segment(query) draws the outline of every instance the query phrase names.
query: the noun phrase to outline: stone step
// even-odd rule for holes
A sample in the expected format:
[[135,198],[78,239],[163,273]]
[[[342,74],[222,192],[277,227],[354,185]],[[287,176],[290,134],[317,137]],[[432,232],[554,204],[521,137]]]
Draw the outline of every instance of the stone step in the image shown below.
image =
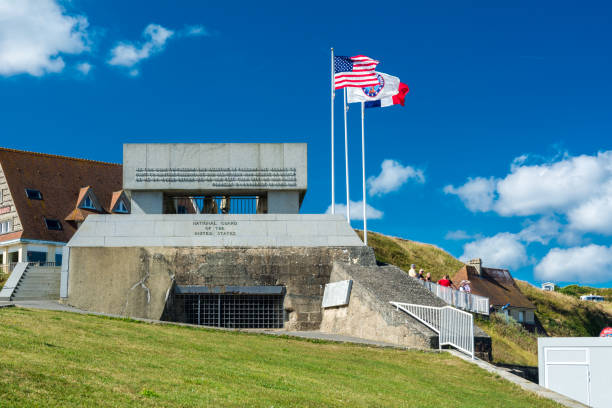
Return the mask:
[[16,286],[18,287],[26,285],[30,285],[34,284],[35,285],[39,284],[44,285],[60,284],[60,280],[28,280],[24,282],[19,282],[21,283]]
[[25,293],[44,293],[55,292],[59,292],[59,288],[38,288],[34,289],[30,289],[17,291],[15,292],[16,294]]
[[37,291],[27,290],[29,291],[24,291],[16,292],[13,297],[26,296],[35,296],[39,295],[41,296],[49,294],[53,294],[55,293],[59,294],[59,290],[51,290]]
[[59,286],[28,286],[26,287],[20,287],[16,288],[15,293],[17,293],[27,291],[42,291],[59,290]]
[[22,284],[21,284],[16,287],[16,291],[18,289],[30,288],[45,287],[60,287],[60,284],[57,282],[30,282]]
[[56,276],[58,277],[62,275],[60,273],[56,273],[38,272],[25,272],[23,275],[23,277],[28,277],[47,276]]
[[32,282],[43,282],[45,283],[50,282],[48,283],[56,282],[60,283],[60,279],[50,278],[32,278],[23,280],[21,280],[20,284]]
[[48,276],[37,276],[31,277],[33,276],[29,276],[21,279],[21,282],[32,281],[42,281],[46,280],[55,281],[55,280],[59,281],[60,279],[60,277]]
[[37,300],[55,300],[59,299],[59,293],[56,294],[58,295],[34,296],[14,296],[10,299],[13,301]]

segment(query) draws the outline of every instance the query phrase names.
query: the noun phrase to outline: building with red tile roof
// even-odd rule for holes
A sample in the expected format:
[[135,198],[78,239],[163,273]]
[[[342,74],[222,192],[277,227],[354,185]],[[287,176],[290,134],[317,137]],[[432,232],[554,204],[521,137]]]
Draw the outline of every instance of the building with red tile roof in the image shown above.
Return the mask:
[[483,267],[481,259],[472,259],[465,265],[452,277],[452,281],[458,285],[461,281],[466,280],[470,281],[471,293],[477,295],[489,298],[489,304],[497,310],[506,313],[520,323],[531,325],[535,324],[535,305],[522,293],[508,270],[504,269]]
[[39,153],[0,148],[0,265],[23,261],[52,262],[61,262],[61,249],[89,214],[128,213],[130,201],[122,189],[122,166],[117,164]]

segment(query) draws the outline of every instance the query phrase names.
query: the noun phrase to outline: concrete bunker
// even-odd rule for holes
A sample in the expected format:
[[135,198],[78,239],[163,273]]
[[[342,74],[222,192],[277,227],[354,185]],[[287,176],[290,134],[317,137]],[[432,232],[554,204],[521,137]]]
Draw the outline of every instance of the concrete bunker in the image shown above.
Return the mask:
[[[124,187],[131,200],[132,213],[128,215],[89,215],[67,245],[62,268],[60,296],[64,302],[84,310],[125,316],[182,322],[216,327],[300,330],[321,330],[414,347],[431,348],[437,345],[436,334],[416,320],[393,311],[388,302],[394,300],[436,304],[441,302],[418,284],[414,286],[400,269],[377,267],[373,250],[365,245],[341,215],[321,214],[298,214],[306,189],[306,144],[163,144],[163,145],[124,145]],[[344,308],[323,310],[322,303],[326,283],[349,279],[354,282],[353,293]],[[242,208],[237,200],[252,200]]]

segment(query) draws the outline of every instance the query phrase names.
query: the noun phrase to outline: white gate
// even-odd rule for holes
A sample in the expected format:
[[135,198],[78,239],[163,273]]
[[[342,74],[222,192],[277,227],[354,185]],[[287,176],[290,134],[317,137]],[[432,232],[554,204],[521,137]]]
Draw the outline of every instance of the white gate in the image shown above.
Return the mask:
[[440,349],[444,345],[449,345],[469,355],[474,359],[474,335],[473,316],[469,313],[457,309],[450,306],[440,307],[435,307],[412,304],[397,302],[389,302],[394,306],[415,318],[436,332],[439,336],[439,345]]

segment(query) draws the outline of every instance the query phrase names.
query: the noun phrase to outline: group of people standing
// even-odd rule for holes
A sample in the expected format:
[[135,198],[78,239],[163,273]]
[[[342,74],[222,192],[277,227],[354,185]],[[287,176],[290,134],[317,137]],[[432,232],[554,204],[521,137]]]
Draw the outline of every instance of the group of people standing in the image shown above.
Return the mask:
[[417,272],[415,268],[415,264],[411,264],[411,266],[408,272],[409,276],[422,280],[429,282],[433,281],[432,280],[431,277],[431,273],[429,273],[425,274],[423,269],[422,268]]
[[[453,283],[450,279],[450,276],[447,274],[441,279],[436,282],[438,285],[451,288],[456,289],[462,292],[471,293],[471,282],[468,280],[462,280],[458,286]],[[409,276],[421,280],[428,282],[432,282],[431,273],[424,274],[424,270],[422,268],[417,272],[415,268],[415,264],[411,264],[411,266],[408,272]]]

